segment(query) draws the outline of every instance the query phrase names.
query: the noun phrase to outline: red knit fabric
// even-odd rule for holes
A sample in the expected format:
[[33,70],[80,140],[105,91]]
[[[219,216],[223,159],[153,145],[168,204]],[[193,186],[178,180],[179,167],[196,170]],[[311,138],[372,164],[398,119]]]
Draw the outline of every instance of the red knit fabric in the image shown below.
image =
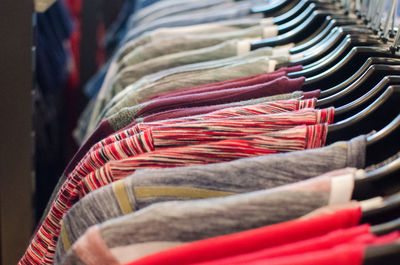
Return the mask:
[[353,208],[347,209],[337,211],[331,214],[326,214],[307,219],[300,219],[252,230],[225,236],[216,237],[187,244],[171,249],[154,254],[128,264],[126,265],[151,265],[166,264],[183,265],[197,263],[229,256],[242,254],[257,250],[279,246],[293,242],[304,240],[323,235],[334,230],[356,226],[359,222],[361,217],[361,209],[357,207]]
[[370,232],[369,224],[358,227],[334,231],[326,235],[281,246],[262,250],[243,255],[239,255],[201,263],[195,263],[198,265],[237,264],[245,264],[261,260],[268,260],[279,257],[303,254],[303,253],[326,250],[342,244],[354,244],[377,245],[387,244],[396,241],[399,237],[399,233],[397,232],[381,237],[376,236]]
[[366,245],[362,244],[344,244],[327,251],[326,250],[311,252],[307,252],[302,254],[277,258],[273,259],[268,259],[267,261],[262,259],[257,261],[245,263],[240,264],[255,265],[266,265],[266,261],[268,265],[336,265],[362,265],[362,263],[366,247]]

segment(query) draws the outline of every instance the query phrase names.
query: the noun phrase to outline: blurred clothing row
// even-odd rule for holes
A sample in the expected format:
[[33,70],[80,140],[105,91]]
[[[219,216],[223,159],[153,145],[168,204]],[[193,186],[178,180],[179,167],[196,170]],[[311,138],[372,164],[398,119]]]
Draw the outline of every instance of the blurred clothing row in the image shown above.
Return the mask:
[[287,264],[298,265],[327,264],[362,265],[372,249],[398,244],[400,234],[396,229],[382,233],[374,219],[374,211],[383,208],[395,198],[366,189],[361,184],[378,170],[399,162],[398,154],[388,153],[377,161],[370,148],[373,127],[360,133],[358,123],[362,118],[340,108],[337,115],[336,104],[321,107],[321,100],[327,87],[304,89],[306,77],[298,76],[305,67],[294,62],[310,55],[306,52],[291,53],[294,43],[254,49],[254,41],[279,37],[282,33],[274,18],[250,11],[258,4],[274,5],[268,1],[256,0],[243,1],[221,0],[203,1],[163,0],[152,3],[130,15],[124,37],[110,61],[96,96],[83,114],[75,136],[83,143],[64,171],[36,233],[19,264],[131,264]]

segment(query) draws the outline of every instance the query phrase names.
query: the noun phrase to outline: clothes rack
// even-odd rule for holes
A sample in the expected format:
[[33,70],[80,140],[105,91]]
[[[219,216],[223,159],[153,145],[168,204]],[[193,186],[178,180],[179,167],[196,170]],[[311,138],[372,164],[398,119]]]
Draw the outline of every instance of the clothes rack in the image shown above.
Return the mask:
[[[34,11],[44,11],[56,1],[20,1],[5,0],[0,3],[1,31],[6,36],[0,43],[2,65],[0,66],[1,78],[1,96],[4,100],[1,109],[2,119],[7,122],[7,129],[3,130],[1,135],[4,140],[0,151],[3,163],[1,170],[0,191],[0,265],[9,264],[15,264],[23,253],[34,229],[35,179],[33,160],[35,152],[34,145],[33,119],[34,109],[32,102],[35,97],[34,72],[35,59],[35,18]],[[103,1],[83,0],[83,22],[82,59],[82,81],[87,80],[96,70],[96,51],[97,39],[96,35],[98,24],[104,22],[105,18],[109,21],[113,21],[116,17],[123,0],[117,1]]]
[[[37,8],[37,2],[49,4],[58,0],[33,0],[29,7],[7,1],[1,6],[5,39],[0,45],[4,54],[2,67],[3,113],[4,118],[2,156],[4,163],[0,184],[0,264],[40,265],[111,264],[137,265],[182,264],[288,264],[397,265],[400,255],[399,206],[400,134],[400,66],[399,27],[388,26],[399,0],[391,0],[387,14],[384,1],[372,0],[359,1],[349,0],[273,0],[262,9],[255,6],[269,0],[220,0],[200,2],[193,0],[99,0],[71,0],[68,7],[75,16],[59,27],[64,34],[57,34],[56,15],[43,22]],[[60,109],[69,104],[78,114],[81,102],[91,100],[75,127],[74,115],[68,116],[69,126],[80,149],[75,153],[73,140],[68,152],[73,157],[60,175],[48,170],[57,156],[63,137],[73,135],[62,127],[53,131],[44,121],[50,108],[38,108],[37,100],[44,90],[38,81],[43,76],[57,77],[51,70],[58,69],[51,59],[59,60],[68,74],[68,86],[49,84],[48,91],[58,88],[56,96],[43,98]],[[55,45],[42,45],[41,31],[57,37]],[[64,116],[53,115],[55,124],[63,124]],[[46,53],[54,46],[62,52]],[[53,5],[53,9],[63,4],[61,0]],[[71,64],[72,50],[76,64]],[[58,183],[51,196],[53,184]]]
[[1,59],[0,71],[1,75],[0,81],[2,102],[0,111],[2,119],[8,125],[1,131],[2,143],[0,151],[2,159],[0,187],[1,187],[0,206],[0,215],[1,255],[0,264],[15,264],[23,252],[32,234],[33,222],[33,216],[32,199],[34,178],[32,172],[33,137],[32,130],[33,53],[33,30],[32,17],[34,6],[33,1],[25,1],[3,0],[0,5],[0,28],[4,37],[0,43]]

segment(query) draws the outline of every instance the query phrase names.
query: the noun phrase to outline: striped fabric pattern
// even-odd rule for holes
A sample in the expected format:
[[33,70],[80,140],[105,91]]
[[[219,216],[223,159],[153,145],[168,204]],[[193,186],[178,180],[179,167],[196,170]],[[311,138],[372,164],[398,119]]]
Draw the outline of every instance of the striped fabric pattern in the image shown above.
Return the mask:
[[239,116],[259,115],[268,114],[280,113],[285,112],[291,112],[307,108],[314,109],[315,107],[316,99],[312,99],[310,100],[291,100],[292,102],[287,101],[285,102],[273,102],[232,108],[224,109],[207,114],[203,115],[188,117],[181,119],[174,119],[157,122],[149,123],[140,123],[133,127],[134,132],[137,133],[145,130],[151,127],[163,126],[168,125],[172,125],[178,123],[196,122],[199,121],[217,119],[233,118]]
[[[203,122],[181,124],[189,128],[194,141],[182,136],[182,141],[176,141],[177,135],[184,136],[188,135],[188,130],[183,127],[179,128],[179,124],[164,126],[142,131],[137,134],[113,145],[108,145],[97,152],[91,153],[88,163],[82,164],[71,174],[58,195],[49,214],[36,235],[20,264],[51,264],[54,256],[55,247],[60,230],[60,223],[64,215],[70,207],[89,191],[96,189],[124,176],[115,175],[120,166],[107,169],[113,162],[105,163],[110,160],[117,160],[127,157],[136,156],[140,162],[135,168],[144,167],[156,167],[181,166],[228,161],[238,158],[279,152],[283,152],[306,149],[293,143],[289,139],[280,139],[281,147],[269,150],[267,145],[263,144],[263,140],[258,144],[258,136],[251,136],[247,138],[217,142],[217,146],[205,144],[207,152],[203,150],[203,145],[195,145],[183,150],[171,148],[177,146],[212,141],[229,138],[228,136],[237,137],[280,129],[284,129],[300,124],[315,124],[319,122],[331,122],[333,118],[333,109],[319,110],[306,109],[287,115],[283,113],[268,116],[276,116],[280,118],[281,125],[275,120],[267,119],[267,115],[230,118],[236,121],[228,124],[223,120],[207,120]],[[324,133],[315,135],[314,133],[322,130],[314,130],[306,127],[308,136],[299,141],[315,141],[308,148],[318,147],[324,144],[318,142],[318,137],[324,138]],[[241,151],[236,153],[237,145],[242,141],[246,142]],[[268,139],[273,142],[275,138],[260,134],[260,139]],[[254,152],[246,153],[244,146],[249,147]],[[146,162],[145,157],[149,155],[153,160]],[[153,151],[157,148],[167,148],[168,150]],[[222,156],[221,151],[227,152],[226,156]],[[99,170],[93,171],[104,164]],[[252,141],[254,145],[247,146]],[[183,156],[185,161],[179,161]],[[179,153],[184,150],[188,153]],[[204,137],[209,131],[210,135]],[[128,172],[133,171],[127,167]],[[175,133],[180,129],[180,134]],[[235,154],[230,157],[231,152]]]
[[134,135],[141,130],[139,126],[144,130],[150,127],[162,126],[172,124],[182,123],[215,119],[220,119],[239,116],[260,115],[294,111],[307,108],[315,108],[315,106],[317,99],[313,98],[314,99],[300,100],[289,100],[270,102],[263,103],[252,105],[235,107],[224,109],[201,115],[187,117],[175,119],[146,123],[141,123],[136,126],[117,133],[105,139],[93,146],[90,152],[94,151],[105,146]]
[[[121,159],[118,153],[117,154],[109,153],[114,150],[102,150],[106,147],[109,149],[115,149],[115,151],[133,149],[128,147],[132,144],[127,143],[127,138],[132,137],[141,132],[149,128],[158,126],[171,125],[179,123],[201,121],[215,119],[222,119],[231,117],[269,114],[294,111],[306,108],[315,108],[316,99],[309,99],[307,100],[293,100],[270,102],[247,106],[243,106],[225,109],[213,112],[208,114],[182,118],[156,122],[139,124],[134,127],[112,135],[93,146],[90,150],[71,173],[71,175],[77,174],[77,170],[83,173],[81,174],[87,174],[94,170],[93,169],[103,165],[105,161],[110,161],[105,158],[109,157],[113,160]],[[138,154],[137,152],[143,148],[134,148],[134,151],[125,153],[127,154],[123,157],[127,157]],[[109,146],[116,143],[122,147]]]
[[270,131],[282,130],[299,125],[311,125],[319,123],[330,123],[333,119],[333,108],[321,110],[303,109],[298,111],[278,113],[269,115],[243,116],[232,117],[227,119],[214,119],[184,123],[172,123],[168,125],[157,127],[139,124],[132,130],[137,132],[132,136],[105,146],[89,154],[72,174],[72,176],[77,174],[81,177],[104,165],[106,162],[130,157],[162,148],[176,147],[184,145],[188,145],[199,144],[204,142],[224,140],[230,138],[262,133]]
[[[179,123],[200,121],[214,119],[220,119],[239,116],[243,116],[269,114],[294,111],[306,108],[315,108],[316,99],[310,99],[306,100],[292,100],[271,102],[253,105],[225,109],[213,112],[209,114],[157,122],[140,124],[132,128],[122,131],[111,136],[94,145],[71,173],[71,175],[78,174],[88,174],[96,168],[103,165],[107,157],[112,158],[109,160],[115,160],[138,154],[137,152],[144,148],[133,148],[134,150],[126,153],[126,155],[122,157],[119,156],[119,150],[128,150],[133,149],[128,147],[132,144],[127,143],[127,138],[132,137],[141,132],[149,128],[158,126],[171,125]],[[109,146],[116,143],[122,147]],[[103,150],[104,146],[111,150]],[[114,154],[113,150],[118,152]]]
[[333,117],[333,108],[329,108],[321,110],[305,109],[299,111],[291,112],[288,116],[288,113],[280,113],[272,115],[262,115],[242,117],[243,116],[226,119],[216,119],[200,122],[187,123],[150,128],[145,130],[151,130],[156,150],[161,150],[161,148],[166,148],[200,144],[209,142],[225,140],[232,138],[242,137],[271,132],[285,130],[300,125],[312,125],[324,123],[331,124]]
[[230,161],[236,159],[255,156],[302,150],[320,147],[324,146],[327,133],[327,123],[307,126],[299,126],[285,130],[266,133],[203,144],[171,148],[167,148],[162,150],[144,154],[134,157],[122,160],[109,162],[103,167],[91,173],[82,180],[82,184],[76,192],[81,197],[105,185],[124,178],[132,174],[136,170],[142,168],[155,168],[178,167]]

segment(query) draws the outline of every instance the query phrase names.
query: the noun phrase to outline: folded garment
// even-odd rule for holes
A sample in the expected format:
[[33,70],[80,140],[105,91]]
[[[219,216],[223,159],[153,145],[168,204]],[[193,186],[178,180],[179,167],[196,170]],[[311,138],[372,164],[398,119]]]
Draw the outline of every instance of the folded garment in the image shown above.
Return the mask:
[[45,256],[46,260],[53,260],[57,239],[60,232],[60,224],[61,220],[70,207],[79,199],[91,191],[132,174],[135,170],[148,167],[152,168],[185,166],[229,161],[240,158],[315,148],[325,145],[327,130],[327,123],[310,126],[300,126],[287,130],[256,135],[204,144],[170,148],[166,148],[159,151],[153,151],[151,130],[147,130],[139,134],[140,140],[136,150],[151,151],[134,157],[117,161],[111,161],[82,179],[80,174],[75,174],[61,189],[57,198],[54,202],[48,215],[33,239],[23,259],[35,254],[42,241],[48,242],[45,247],[40,247],[41,253],[36,255]]
[[[68,252],[64,264],[72,264],[78,260],[84,264],[93,259],[109,261],[105,264],[118,264],[154,253],[160,250],[153,248],[151,242],[159,243],[164,242],[163,246],[172,245],[234,233],[292,220],[300,217],[322,206],[350,202],[354,181],[352,174],[333,177],[327,175],[273,189],[259,191],[219,198],[205,199],[190,201],[174,201],[159,203],[122,217],[92,227],[77,241]],[[113,263],[109,262],[114,259]]]
[[[65,178],[73,169],[77,164],[92,147],[93,146],[104,139],[121,130],[128,129],[136,125],[135,121],[132,117],[126,116],[123,120],[119,115],[115,115],[113,119],[107,119],[101,122],[94,132],[90,136],[82,145],[74,156],[70,161],[63,173],[61,178]],[[239,106],[243,106],[267,102],[272,102],[276,100],[287,99],[297,99],[318,96],[319,91],[311,92],[312,93],[306,92],[296,91],[289,94],[285,94],[269,97],[261,98],[258,100],[241,101],[239,102],[231,103],[232,107]],[[183,110],[175,110],[170,114],[165,114],[169,119],[189,116],[192,112]],[[201,109],[197,110],[193,110],[193,114],[205,114],[213,111],[213,109]],[[151,117],[151,121],[160,121],[164,119],[164,113],[161,113],[159,117]],[[216,110],[227,108],[231,106],[230,104],[222,106]],[[313,106],[309,104],[305,104],[309,107]]]
[[[229,60],[216,60],[220,63],[214,64],[207,62],[206,64],[188,65],[183,67],[179,67],[160,72],[150,76],[146,76],[129,86],[119,93],[110,101],[97,118],[98,123],[104,117],[109,117],[125,107],[130,107],[144,102],[157,94],[172,91],[210,83],[224,81],[263,73],[274,72],[276,63],[279,61],[279,57],[257,57],[243,60],[235,60],[235,63]],[[288,56],[280,56],[280,58],[286,60]]]
[[[163,174],[163,170],[154,171],[143,174],[139,172],[125,179],[115,182],[111,185],[106,186],[88,195],[68,211],[62,222],[61,232],[57,247],[58,256],[62,257],[65,253],[87,229],[94,225],[140,210],[152,204],[164,201],[197,199],[228,196],[236,194],[271,188],[303,180],[299,178],[295,174],[285,177],[281,175],[274,175],[272,180],[267,178],[271,175],[266,169],[265,174],[259,174],[259,178],[255,177],[250,172],[252,168],[248,167],[248,174],[211,175],[213,174],[205,175],[201,174],[196,177],[193,175],[187,176],[180,174],[176,177],[168,173],[174,170],[166,170],[167,174]],[[355,173],[357,169],[347,168],[328,173],[331,176],[336,176]],[[188,172],[185,167],[181,170]],[[201,165],[196,167],[200,169]]]
[[[121,62],[123,66],[133,65],[151,59],[161,56],[179,52],[199,49],[219,44],[225,41],[235,39],[258,38],[267,38],[276,36],[278,31],[276,26],[268,26],[258,25],[252,27],[233,31],[214,33],[209,32],[208,34],[195,34],[174,36],[153,41],[144,45],[136,47],[134,50],[124,56]],[[227,57],[238,55],[238,49],[237,44],[232,46],[231,52]],[[244,52],[250,51],[250,42],[247,48]]]
[[194,12],[186,13],[174,16],[161,18],[153,21],[150,23],[136,27],[131,28],[131,29],[126,35],[122,42],[126,42],[134,39],[141,36],[143,33],[154,30],[159,28],[188,26],[193,25],[205,23],[209,23],[227,20],[231,19],[235,19],[247,17],[250,18],[250,17],[262,19],[264,17],[263,14],[251,14],[251,8],[255,3],[246,2],[232,3],[228,3],[222,4],[214,8],[204,9],[199,11],[194,14]]
[[269,26],[273,25],[273,19],[269,18],[250,17],[248,18],[242,18],[220,21],[213,23],[205,23],[188,26],[179,27],[175,27],[159,28],[149,32],[142,34],[141,36],[126,43],[117,51],[118,55],[115,62],[119,62],[123,57],[132,51],[139,46],[147,44],[153,41],[159,41],[163,39],[182,35],[205,34],[209,34],[210,32],[217,33],[233,31],[259,25],[264,26]]
[[367,245],[379,245],[392,243],[399,239],[399,232],[395,232],[390,234],[379,237],[371,233],[368,225],[364,225],[358,227],[342,230],[335,231],[323,236],[306,240],[269,249],[262,250],[256,252],[238,256],[234,256],[223,259],[215,260],[208,262],[195,263],[198,265],[235,264],[248,264],[252,262],[263,260],[267,261],[279,257],[285,258],[289,256],[304,254],[306,253],[320,251],[331,251],[331,248],[345,244],[350,246],[354,244],[356,245],[360,244]]
[[282,77],[268,82],[250,86],[222,90],[174,97],[156,99],[128,108],[123,109],[109,119],[111,125],[115,128],[120,128],[122,124],[126,125],[132,122],[137,118],[164,111],[179,108],[203,106],[208,106],[216,104],[223,104],[277,95],[289,93],[300,90],[303,84],[304,78],[289,79],[286,77]]
[[[264,73],[268,73],[275,70],[275,64],[279,62],[286,62],[291,60],[291,55],[270,56],[270,48],[263,48],[238,56],[231,57],[223,59],[209,61],[185,65],[171,68],[152,74],[144,76],[136,82],[132,83],[124,83],[122,85],[118,82],[112,85],[112,80],[106,79],[96,99],[96,105],[91,116],[89,128],[94,129],[92,127],[94,122],[107,113],[103,108],[112,108],[119,100],[123,100],[131,90],[136,90],[140,88],[151,86],[156,84],[160,87],[161,92],[152,93],[146,100],[162,92],[164,85],[173,85],[172,89],[165,92],[188,88],[198,85],[202,85],[215,82],[232,80],[233,79]],[[256,59],[265,59],[257,66],[252,65],[254,69],[248,69],[250,62]],[[214,75],[221,70],[219,68],[223,68],[231,74],[227,76],[228,72],[224,72],[224,75],[218,76]],[[237,66],[241,67],[241,72],[237,73],[235,71],[239,70]],[[113,73],[111,68],[107,76]],[[124,79],[129,82],[129,75]],[[181,78],[186,78],[186,82],[182,83],[184,80]],[[120,91],[116,96],[115,91]],[[182,79],[177,79],[173,81],[177,77]],[[124,85],[129,84],[128,87]]]
[[[239,116],[226,119],[222,118],[230,114],[229,110],[224,113],[215,114],[214,120],[212,116],[207,119],[200,118],[191,120],[184,119],[185,123],[178,120],[170,120],[165,122],[145,124],[139,124],[129,129],[108,138],[92,147],[88,154],[84,157],[70,175],[69,178],[80,178],[100,168],[110,161],[118,160],[136,156],[147,152],[160,151],[166,148],[200,144],[219,141],[233,138],[242,137],[270,132],[283,130],[304,124],[309,125],[324,123],[330,123],[333,119],[333,109],[317,110],[306,109],[301,111],[280,113],[271,115],[243,116]],[[249,108],[248,110],[243,110],[244,113],[253,111],[257,113],[257,108]],[[258,109],[262,112],[270,107],[260,106]],[[238,115],[233,110],[231,116]]]

